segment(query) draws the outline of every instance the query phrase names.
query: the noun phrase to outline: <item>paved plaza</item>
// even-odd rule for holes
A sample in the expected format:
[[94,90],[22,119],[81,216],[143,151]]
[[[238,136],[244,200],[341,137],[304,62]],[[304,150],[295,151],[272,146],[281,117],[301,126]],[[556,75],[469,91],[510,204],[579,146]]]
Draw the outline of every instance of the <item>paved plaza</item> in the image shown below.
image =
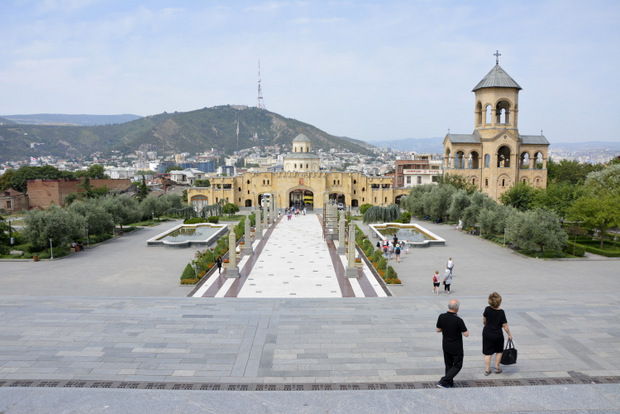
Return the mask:
[[[353,281],[349,292],[338,280],[343,258],[328,253],[327,243],[314,238],[313,223],[318,223],[317,215],[311,214],[275,225],[261,247],[256,243],[256,257],[240,264],[243,283],[235,297],[228,295],[230,287],[211,297],[187,297],[194,287],[179,287],[180,274],[195,250],[146,247],[146,240],[174,223],[143,229],[63,259],[39,262],[0,262],[0,413],[73,412],[236,412],[401,412],[620,412],[620,303],[614,290],[620,260],[591,257],[581,260],[535,260],[456,230],[451,226],[422,222],[418,223],[447,240],[447,246],[413,249],[393,265],[404,285],[390,288],[391,297],[368,294]],[[519,355],[518,364],[504,368],[504,373],[485,378],[481,352],[482,313],[489,292],[500,291]],[[449,298],[461,300],[460,314],[471,333],[465,340],[465,366],[456,379],[458,388],[447,390],[433,388],[443,371],[441,337],[434,328],[438,313],[445,312]],[[449,256],[455,260],[453,295],[432,295],[431,276],[435,269],[441,270]],[[314,289],[325,283],[325,295]],[[308,275],[308,288],[299,281]]]

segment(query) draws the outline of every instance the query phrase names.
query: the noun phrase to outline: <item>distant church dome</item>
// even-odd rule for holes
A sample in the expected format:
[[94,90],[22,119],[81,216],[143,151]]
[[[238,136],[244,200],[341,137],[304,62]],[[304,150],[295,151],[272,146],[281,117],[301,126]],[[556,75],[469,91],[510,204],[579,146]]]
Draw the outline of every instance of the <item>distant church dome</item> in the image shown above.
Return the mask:
[[293,141],[293,151],[284,157],[284,171],[311,172],[318,172],[320,168],[319,167],[320,160],[319,156],[311,152],[311,141],[305,134],[299,134]]

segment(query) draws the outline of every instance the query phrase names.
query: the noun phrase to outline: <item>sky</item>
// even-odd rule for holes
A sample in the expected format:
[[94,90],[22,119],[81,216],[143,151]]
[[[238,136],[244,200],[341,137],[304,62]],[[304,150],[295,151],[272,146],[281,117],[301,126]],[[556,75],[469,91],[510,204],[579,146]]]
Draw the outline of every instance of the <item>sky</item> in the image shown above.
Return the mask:
[[0,115],[47,113],[80,114],[134,114],[143,116],[169,112],[183,112],[226,104],[257,106],[258,62],[260,61],[263,102],[268,110],[315,126],[330,134],[370,141],[441,137],[448,133],[471,133],[474,129],[474,86],[495,66],[495,50],[500,50],[499,65],[523,88],[519,95],[519,133],[526,135],[544,134],[550,142],[620,141],[620,0],[531,0],[490,2],[475,0],[244,1],[22,0],[3,0],[0,17]]

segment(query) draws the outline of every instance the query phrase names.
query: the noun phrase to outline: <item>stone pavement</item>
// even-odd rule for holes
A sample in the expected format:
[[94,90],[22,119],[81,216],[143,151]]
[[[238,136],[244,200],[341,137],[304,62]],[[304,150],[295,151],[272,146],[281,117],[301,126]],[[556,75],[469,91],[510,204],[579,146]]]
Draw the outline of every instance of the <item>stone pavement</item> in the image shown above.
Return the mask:
[[[71,275],[80,262],[71,258],[45,263],[0,263],[0,413],[67,412],[103,412],[128,413],[148,411],[168,413],[207,412],[417,412],[620,412],[620,302],[610,289],[618,275],[618,260],[544,261],[524,258],[480,239],[459,233],[446,226],[430,224],[429,228],[446,239],[449,245],[411,251],[396,268],[405,286],[391,289],[397,297],[375,298],[181,298],[184,289],[176,287],[179,273],[162,275],[158,264],[141,271],[130,266],[137,258],[117,257],[133,248],[119,239],[86,252],[89,261],[105,265],[100,256],[106,257],[110,274],[123,274],[123,264],[130,267],[128,288],[148,280],[149,275],[162,283],[168,279],[169,289],[145,286],[139,293],[122,287],[117,278],[110,278],[114,293],[94,294],[88,283],[71,285],[62,268]],[[443,264],[450,254],[456,260],[454,296],[461,301],[461,314],[471,334],[465,341],[465,364],[456,381],[459,388],[448,390],[432,388],[443,372],[440,335],[433,329],[438,314],[446,310],[448,295],[432,296],[429,271]],[[505,368],[504,373],[485,378],[481,352],[482,313],[489,291],[500,291],[519,355],[518,364]],[[18,285],[9,270],[24,268],[44,271],[46,276],[34,275],[35,282],[48,284],[50,293],[25,283]],[[174,264],[162,263],[162,269],[184,266],[193,252],[156,251],[169,257]],[[132,236],[134,244],[147,240],[148,231],[141,237]],[[169,294],[146,296],[149,288]]]

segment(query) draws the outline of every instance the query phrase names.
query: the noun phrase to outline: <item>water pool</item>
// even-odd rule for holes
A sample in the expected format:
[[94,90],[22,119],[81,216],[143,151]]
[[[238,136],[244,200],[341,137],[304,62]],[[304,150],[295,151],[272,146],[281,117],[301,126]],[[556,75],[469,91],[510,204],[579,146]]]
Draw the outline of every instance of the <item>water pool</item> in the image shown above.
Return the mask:
[[207,246],[215,239],[226,233],[228,229],[226,225],[222,224],[200,223],[201,224],[185,225],[181,224],[146,241],[148,246],[188,247],[193,246]]
[[392,240],[395,234],[400,241],[407,240],[411,247],[426,247],[434,245],[445,245],[445,240],[426,229],[416,224],[394,223],[387,223],[383,224],[375,224],[369,226],[377,238],[382,239],[386,238]]

